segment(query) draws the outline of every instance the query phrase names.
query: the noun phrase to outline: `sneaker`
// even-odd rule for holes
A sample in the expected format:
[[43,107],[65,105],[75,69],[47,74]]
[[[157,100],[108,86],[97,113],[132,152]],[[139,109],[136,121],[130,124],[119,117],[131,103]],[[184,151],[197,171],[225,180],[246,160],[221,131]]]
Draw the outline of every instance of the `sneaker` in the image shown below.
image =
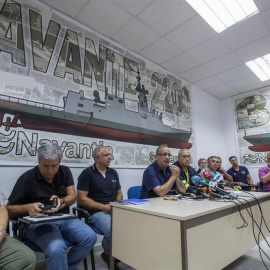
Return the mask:
[[[102,252],[101,255],[102,260],[105,262],[109,269],[110,269],[110,260],[109,255],[108,255],[104,252]],[[121,270],[117,264],[117,263],[115,259],[115,268],[113,269],[117,270]],[[118,260],[117,260],[118,262],[120,261]]]

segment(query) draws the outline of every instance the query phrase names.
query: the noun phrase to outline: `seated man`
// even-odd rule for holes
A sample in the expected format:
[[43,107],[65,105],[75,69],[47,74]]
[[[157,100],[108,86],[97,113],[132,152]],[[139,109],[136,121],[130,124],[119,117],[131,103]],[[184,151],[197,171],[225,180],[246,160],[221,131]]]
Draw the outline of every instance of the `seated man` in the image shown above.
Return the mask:
[[[110,202],[123,200],[123,196],[117,171],[109,167],[111,159],[111,154],[109,149],[103,146],[99,146],[94,149],[93,155],[95,162],[93,165],[83,171],[78,178],[77,191],[78,189],[78,204],[89,211],[90,216],[88,220],[88,224],[91,224],[98,228],[104,235],[102,242],[102,244],[104,251],[101,256],[105,263],[110,267],[109,259],[110,251],[111,225],[111,209]],[[115,269],[120,269],[116,264]]]
[[254,191],[255,189],[250,187],[249,185],[253,185],[253,181],[250,174],[248,170],[245,166],[239,166],[237,157],[233,156],[232,155],[229,159],[229,160],[232,165],[232,167],[226,172],[232,176],[233,180],[232,184],[240,186],[243,190],[248,191]]
[[[212,176],[212,180],[215,181],[222,181],[224,180],[223,175],[219,172],[218,171],[219,161],[217,156],[210,156],[207,160],[207,170],[210,171],[210,172]],[[201,171],[203,177],[203,170],[202,172]]]
[[36,257],[34,252],[24,244],[5,233],[8,223],[8,213],[5,204],[7,200],[3,193],[0,190],[0,269],[32,270],[35,268],[36,261]]
[[190,192],[192,193],[194,189],[198,189],[197,188],[191,181],[192,176],[196,175],[196,172],[194,168],[190,166],[191,160],[191,154],[189,150],[187,149],[183,149],[179,151],[178,156],[178,161],[172,164],[178,167],[179,167],[180,171],[179,177],[185,186],[186,190],[186,192]]
[[258,171],[259,177],[263,185],[263,191],[265,192],[269,192],[270,190],[270,151],[267,155],[266,165],[262,167],[260,167]]
[[233,181],[233,179],[231,175],[227,173],[227,171],[223,168],[222,163],[222,159],[220,157],[216,157],[218,158],[218,166],[217,171],[221,173],[222,174],[225,181],[229,183],[232,183]]
[[[69,168],[60,164],[63,154],[61,148],[56,144],[50,143],[41,145],[38,150],[38,165],[20,176],[15,185],[9,198],[8,212],[11,217],[17,217],[26,215],[42,217],[45,214],[41,211],[43,206],[56,198],[57,203],[55,207],[46,212],[53,213],[60,209],[60,212],[69,213],[69,206],[75,202],[76,196],[72,174]],[[83,222],[78,219],[67,219],[65,220],[53,221],[30,225],[29,229],[26,230],[24,237],[40,248],[45,253],[46,263],[49,270],[75,270],[76,268],[90,252],[96,241],[96,235],[92,229]],[[70,241],[74,244],[67,254],[64,238]]]
[[197,175],[198,174],[204,169],[207,167],[207,162],[205,158],[200,158],[198,161],[198,167],[199,167],[197,171]]
[[173,165],[170,168],[169,166],[171,154],[170,150],[166,144],[163,144],[158,147],[156,151],[155,159],[156,161],[149,165],[144,172],[143,177],[142,183],[141,198],[143,199],[175,194],[174,189],[181,193],[185,193],[186,189],[184,185],[179,178],[180,170],[177,166]]

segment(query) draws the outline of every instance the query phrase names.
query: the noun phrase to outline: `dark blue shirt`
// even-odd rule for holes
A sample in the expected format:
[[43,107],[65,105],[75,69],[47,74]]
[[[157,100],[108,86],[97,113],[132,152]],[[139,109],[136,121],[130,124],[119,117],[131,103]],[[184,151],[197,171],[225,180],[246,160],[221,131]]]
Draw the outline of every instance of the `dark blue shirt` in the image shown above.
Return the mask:
[[[233,182],[241,182],[248,185],[249,183],[248,179],[247,178],[247,174],[248,176],[249,172],[247,168],[243,166],[239,166],[239,171],[236,171],[232,166],[228,171],[227,169],[227,173],[231,175],[233,178]],[[250,190],[250,187],[242,187],[243,190]]]
[[189,181],[187,183],[187,176],[184,170],[178,161],[172,164],[180,168],[180,173],[179,177],[180,179],[184,184],[186,188],[186,192],[193,192],[193,189],[198,188],[195,185],[191,180],[192,177],[197,174],[195,169],[193,167],[189,166],[187,168],[188,173],[189,177]]
[[108,167],[106,172],[105,177],[101,174],[94,164],[91,166],[83,170],[78,179],[77,189],[79,190],[88,191],[88,197],[99,203],[106,204],[116,200],[116,191],[121,189],[119,178],[117,172],[113,169]]
[[[168,180],[172,175],[170,170],[168,166],[166,170],[166,176],[163,171],[156,162],[154,162],[145,169],[143,176],[142,184],[141,197],[142,199],[149,198],[159,197],[153,190],[156,186],[160,186],[167,182]],[[174,191],[170,190],[167,194],[174,194]],[[176,187],[174,185],[172,188]]]

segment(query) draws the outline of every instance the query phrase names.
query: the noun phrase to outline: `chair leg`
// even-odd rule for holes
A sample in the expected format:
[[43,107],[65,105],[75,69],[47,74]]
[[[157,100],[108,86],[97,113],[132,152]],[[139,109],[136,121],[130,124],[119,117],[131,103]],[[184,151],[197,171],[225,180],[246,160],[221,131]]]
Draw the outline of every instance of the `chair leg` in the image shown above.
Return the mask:
[[90,253],[91,258],[91,262],[92,270],[95,270],[95,263],[94,254],[94,250],[92,249]]
[[86,256],[83,262],[84,262],[84,269],[87,270],[88,270],[87,259],[87,258]]

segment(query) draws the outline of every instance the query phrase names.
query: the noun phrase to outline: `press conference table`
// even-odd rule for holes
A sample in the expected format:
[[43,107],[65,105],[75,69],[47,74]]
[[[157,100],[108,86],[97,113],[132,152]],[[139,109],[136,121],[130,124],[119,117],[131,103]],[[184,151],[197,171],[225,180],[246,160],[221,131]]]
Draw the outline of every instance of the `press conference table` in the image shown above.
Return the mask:
[[[238,229],[243,223],[236,206],[233,202],[210,201],[207,199],[199,201],[184,200],[172,201],[167,201],[162,198],[152,198],[148,204],[138,205],[130,205],[112,204],[112,224],[111,251],[112,257],[120,260],[134,268],[140,270],[171,270],[175,269],[180,270],[218,270],[222,269],[256,245],[252,231],[252,224],[251,219],[246,210],[242,210],[242,214],[248,223],[248,227]],[[252,192],[259,201],[267,224],[270,228],[270,217],[269,213],[270,205],[270,193],[259,192],[261,193]],[[258,224],[260,223],[260,212],[255,200],[251,198],[245,198],[250,202],[253,215]],[[266,237],[270,234],[263,225],[263,232]],[[110,269],[114,269],[113,263]]]

